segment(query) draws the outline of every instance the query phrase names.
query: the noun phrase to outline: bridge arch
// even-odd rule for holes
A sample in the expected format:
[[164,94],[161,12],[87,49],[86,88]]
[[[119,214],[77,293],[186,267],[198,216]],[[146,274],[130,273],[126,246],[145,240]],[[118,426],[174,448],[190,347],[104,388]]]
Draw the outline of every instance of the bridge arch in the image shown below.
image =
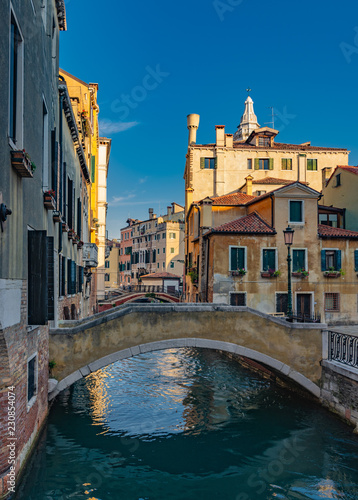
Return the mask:
[[303,375],[296,371],[286,364],[258,351],[228,342],[197,338],[180,338],[178,339],[170,339],[142,344],[129,348],[123,349],[112,354],[103,357],[77,370],[60,381],[49,395],[50,400],[77,381],[100,369],[105,367],[115,362],[133,357],[139,354],[174,348],[190,347],[203,348],[221,351],[241,356],[257,362],[270,368],[279,375],[283,376],[307,391],[316,398],[320,398],[320,390],[319,386]]
[[218,350],[240,355],[258,362],[285,376],[318,397],[320,380],[322,376],[322,338],[327,325],[313,324],[293,324],[246,307],[237,307],[213,304],[127,304],[98,314],[91,318],[79,321],[67,323],[65,328],[50,329],[50,360],[57,362],[52,374],[60,381],[51,397],[76,381],[94,371],[118,360],[144,352],[175,347],[200,347]]

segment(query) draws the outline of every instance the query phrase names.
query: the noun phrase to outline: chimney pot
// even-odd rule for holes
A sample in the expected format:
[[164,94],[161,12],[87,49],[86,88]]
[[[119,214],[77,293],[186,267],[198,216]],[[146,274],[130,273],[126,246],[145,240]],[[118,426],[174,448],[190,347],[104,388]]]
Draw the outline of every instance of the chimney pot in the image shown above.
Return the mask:
[[200,115],[196,114],[191,114],[187,115],[187,127],[189,131],[189,146],[190,144],[194,144],[196,143],[196,139],[197,131],[199,125],[200,119]]

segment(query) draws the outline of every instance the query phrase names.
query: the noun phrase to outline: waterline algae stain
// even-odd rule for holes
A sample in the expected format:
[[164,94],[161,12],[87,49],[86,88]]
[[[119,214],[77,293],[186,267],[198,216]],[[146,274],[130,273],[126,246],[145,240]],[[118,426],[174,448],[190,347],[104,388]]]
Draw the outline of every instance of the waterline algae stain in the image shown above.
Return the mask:
[[358,498],[358,438],[339,420],[317,405],[243,368],[236,362],[217,352],[201,349],[182,348],[143,354],[111,365],[78,382],[58,398],[51,410],[46,430],[16,495],[15,500],[141,500],[222,500]]

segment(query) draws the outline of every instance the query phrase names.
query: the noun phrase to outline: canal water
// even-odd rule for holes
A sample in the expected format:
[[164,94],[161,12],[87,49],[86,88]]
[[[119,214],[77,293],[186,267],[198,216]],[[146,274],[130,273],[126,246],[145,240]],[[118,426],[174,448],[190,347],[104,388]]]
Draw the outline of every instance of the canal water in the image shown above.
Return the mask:
[[235,500],[288,499],[358,499],[358,438],[348,426],[322,408],[252,373],[221,353],[203,349],[182,348],[144,354],[113,364],[76,383],[56,400],[51,410],[46,429],[18,488],[15,500]]

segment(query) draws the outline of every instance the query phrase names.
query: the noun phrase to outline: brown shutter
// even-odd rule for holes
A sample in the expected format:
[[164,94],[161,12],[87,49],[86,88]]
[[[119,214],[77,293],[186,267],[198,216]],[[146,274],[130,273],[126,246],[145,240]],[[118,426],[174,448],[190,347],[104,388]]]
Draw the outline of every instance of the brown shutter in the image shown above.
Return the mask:
[[48,240],[46,236],[46,231],[28,231],[28,325],[46,325],[48,318]]

